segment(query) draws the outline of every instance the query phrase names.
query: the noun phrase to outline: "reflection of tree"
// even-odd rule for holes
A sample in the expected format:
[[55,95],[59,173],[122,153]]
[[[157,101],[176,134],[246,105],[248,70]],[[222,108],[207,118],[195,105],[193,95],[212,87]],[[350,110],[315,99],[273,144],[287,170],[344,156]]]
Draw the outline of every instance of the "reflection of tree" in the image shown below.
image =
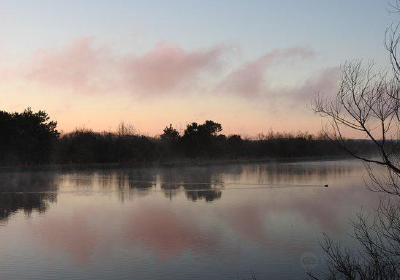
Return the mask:
[[129,187],[132,189],[143,190],[147,190],[155,186],[155,177],[156,177],[154,173],[150,171],[150,172],[146,170],[141,169],[139,170],[135,170],[135,172],[128,173],[126,177],[127,178],[129,183]]
[[182,185],[180,175],[181,177],[181,173],[176,169],[168,169],[161,173],[161,188],[164,192],[164,194],[167,198],[171,199],[177,195],[181,189]]
[[204,189],[199,191],[197,190],[187,190],[186,192],[186,196],[193,201],[195,201],[203,199],[208,202],[212,202],[213,201],[221,198],[222,194],[220,190],[204,190]]
[[223,186],[218,178],[214,178],[216,174],[214,169],[210,168],[203,168],[199,170],[193,169],[192,168],[187,177],[186,177],[184,181],[184,188],[186,191],[186,196],[193,201],[204,199],[205,201],[210,202],[215,200],[221,198],[221,191],[217,189]]
[[205,201],[210,202],[220,198],[222,194],[220,190],[223,186],[221,178],[221,172],[218,168],[206,167],[191,167],[193,168],[173,169],[169,169],[160,174],[161,180],[161,187],[164,191],[167,197],[171,198],[177,194],[181,188],[183,189],[188,199],[195,201],[204,199]]
[[322,164],[316,162],[284,163],[271,163],[265,164],[247,165],[243,167],[243,172],[241,172],[241,178],[236,178],[236,181],[241,181],[251,183],[284,185],[287,184],[298,184],[325,183],[328,179],[340,178],[347,174],[353,173],[356,168],[363,170],[363,166],[357,165],[357,162],[345,162],[347,163],[331,161],[333,162],[325,162]]
[[41,213],[45,212],[48,209],[49,203],[57,201],[57,185],[53,173],[4,173],[0,175],[0,221],[9,219],[7,218],[13,214],[21,210],[27,215],[29,215],[34,211]]
[[228,176],[233,179],[238,178],[243,170],[242,166],[235,165],[227,166],[188,167],[154,168],[115,169],[80,172],[62,175],[62,184],[67,184],[71,187],[76,188],[78,191],[82,189],[85,191],[96,190],[104,193],[117,192],[121,201],[129,200],[134,196],[144,196],[150,194],[152,190],[162,190],[167,198],[173,199],[178,193],[183,191],[191,201],[204,200],[208,202],[221,198],[221,192],[223,176]]
[[13,214],[19,211],[19,210],[23,210],[26,215],[30,215],[34,211],[41,213],[45,212],[48,209],[49,203],[56,201],[57,197],[57,193],[45,194],[32,193],[28,194],[0,194],[0,221],[6,220]]
[[107,189],[117,187],[118,193],[121,201],[129,200],[134,195],[144,196],[149,194],[151,188],[155,186],[155,182],[156,174],[150,170],[140,169],[136,169],[127,171],[125,170],[112,171],[107,173],[101,177],[101,185],[103,189]]

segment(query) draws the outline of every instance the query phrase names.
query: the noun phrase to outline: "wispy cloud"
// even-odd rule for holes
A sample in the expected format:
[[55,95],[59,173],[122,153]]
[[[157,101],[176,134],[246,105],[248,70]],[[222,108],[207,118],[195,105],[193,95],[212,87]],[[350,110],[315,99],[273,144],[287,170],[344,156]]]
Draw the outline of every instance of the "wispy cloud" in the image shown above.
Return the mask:
[[294,102],[305,100],[310,101],[317,92],[321,92],[325,95],[329,95],[333,93],[337,90],[340,72],[340,67],[339,66],[335,67],[330,67],[320,70],[310,77],[303,83],[297,86],[290,88],[284,88],[279,90],[280,96],[284,96],[286,99],[290,99]]
[[55,86],[81,93],[91,93],[97,91],[105,90],[111,88],[112,84],[110,72],[115,71],[116,61],[112,59],[111,51],[106,48],[95,48],[92,38],[82,38],[71,43],[59,49],[47,50],[40,50],[34,53],[31,62],[26,66],[25,77],[29,80],[52,86]]
[[227,49],[222,46],[217,46],[207,49],[196,50],[191,52],[186,51],[178,46],[163,43],[157,45],[154,49],[140,56],[130,59],[126,64],[124,72],[129,80],[129,86],[149,94],[162,94],[167,93],[178,88],[184,83],[188,81],[193,81],[200,72],[209,70],[217,66],[220,57]]
[[301,87],[291,91],[293,92],[292,96],[296,98],[300,98],[302,99],[306,98],[310,98],[315,95],[316,92],[321,92],[325,94],[331,94],[337,90],[340,73],[340,69],[339,65],[334,67],[329,67],[321,70],[316,73],[311,77],[307,79]]
[[[42,85],[81,94],[90,94],[99,93],[108,94],[123,93],[135,96],[151,98],[162,96],[175,97],[189,89],[193,92],[203,89],[210,94],[257,100],[269,98],[271,104],[280,100],[289,99],[294,101],[310,97],[317,91],[329,91],[333,89],[338,78],[339,69],[336,67],[324,69],[297,86],[291,87],[271,87],[272,78],[268,74],[276,67],[289,62],[313,58],[315,54],[312,50],[302,47],[296,47],[274,50],[266,53],[251,61],[246,61],[231,71],[224,75],[228,69],[222,58],[232,50],[232,46],[220,45],[188,51],[177,45],[165,43],[159,43],[152,49],[139,55],[129,54],[121,55],[114,52],[110,46],[98,46],[92,38],[81,38],[60,48],[39,50],[34,53],[30,61],[25,65],[18,66],[17,78]],[[210,78],[202,80],[203,74]]]
[[274,66],[278,63],[293,58],[308,58],[314,55],[312,51],[306,48],[298,47],[275,50],[267,53],[252,61],[245,63],[222,80],[218,88],[225,93],[231,94],[244,97],[256,97],[267,94],[269,90],[267,83],[266,71]]
[[80,93],[127,91],[139,95],[154,95],[167,94],[176,89],[186,81],[194,81],[199,73],[209,70],[217,66],[220,56],[228,49],[223,46],[217,46],[206,49],[201,49],[193,51],[186,51],[178,46],[164,43],[157,44],[153,49],[139,56],[129,55],[122,56],[114,54],[110,48],[106,47],[99,48],[95,46],[94,41],[90,38],[82,38],[57,50],[41,50],[34,53],[32,60],[23,72],[25,79],[47,85],[54,86]]

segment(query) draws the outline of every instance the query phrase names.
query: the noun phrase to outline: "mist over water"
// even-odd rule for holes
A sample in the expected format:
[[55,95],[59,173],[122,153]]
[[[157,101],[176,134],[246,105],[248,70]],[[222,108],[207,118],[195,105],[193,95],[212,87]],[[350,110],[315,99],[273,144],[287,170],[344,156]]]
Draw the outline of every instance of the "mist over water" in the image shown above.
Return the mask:
[[323,253],[317,242],[323,232],[331,234],[351,246],[355,246],[347,235],[351,229],[350,219],[363,207],[368,210],[377,204],[377,196],[366,190],[363,179],[367,178],[362,164],[357,161],[320,161],[312,162],[218,165],[220,166],[119,169],[48,172],[0,172],[0,279],[236,279],[240,277],[249,277],[253,271],[259,279],[304,279],[307,266],[318,272],[324,271]]

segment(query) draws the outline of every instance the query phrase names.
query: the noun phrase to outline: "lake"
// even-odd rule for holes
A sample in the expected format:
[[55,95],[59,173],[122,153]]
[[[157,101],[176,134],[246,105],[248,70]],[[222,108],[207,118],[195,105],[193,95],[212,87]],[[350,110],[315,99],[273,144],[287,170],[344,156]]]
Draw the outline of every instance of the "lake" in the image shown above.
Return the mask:
[[350,246],[356,245],[348,236],[351,230],[350,221],[361,208],[369,209],[377,204],[377,195],[366,190],[363,179],[368,177],[361,162],[351,160],[221,165],[197,167],[143,168],[130,168],[72,171],[0,172],[0,280],[41,279],[174,279],[250,279],[253,272],[259,279],[306,279],[306,266],[318,273],[325,271],[324,254],[317,242],[324,231],[343,241]]

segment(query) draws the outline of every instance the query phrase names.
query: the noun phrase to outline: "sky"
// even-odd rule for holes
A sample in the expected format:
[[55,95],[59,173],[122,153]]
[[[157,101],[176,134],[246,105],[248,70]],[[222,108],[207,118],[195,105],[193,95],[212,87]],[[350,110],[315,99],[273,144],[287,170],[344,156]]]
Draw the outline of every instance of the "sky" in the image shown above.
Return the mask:
[[222,124],[225,134],[238,134],[251,137],[271,131],[305,131],[316,133],[321,130],[322,120],[308,108],[316,92],[331,96],[337,87],[341,64],[348,60],[361,59],[366,62],[374,61],[378,69],[388,65],[388,55],[383,46],[385,29],[400,19],[399,15],[388,12],[388,2],[381,0],[272,0],[220,1],[216,0],[156,1],[51,0],[9,1],[0,0],[0,110],[17,111],[30,107],[34,110],[45,110],[58,124],[59,129],[66,132],[79,128],[89,128],[98,131],[112,131],[123,121],[132,125],[141,133],[152,136],[162,133],[163,128],[170,124],[181,130],[189,123],[210,119]]

